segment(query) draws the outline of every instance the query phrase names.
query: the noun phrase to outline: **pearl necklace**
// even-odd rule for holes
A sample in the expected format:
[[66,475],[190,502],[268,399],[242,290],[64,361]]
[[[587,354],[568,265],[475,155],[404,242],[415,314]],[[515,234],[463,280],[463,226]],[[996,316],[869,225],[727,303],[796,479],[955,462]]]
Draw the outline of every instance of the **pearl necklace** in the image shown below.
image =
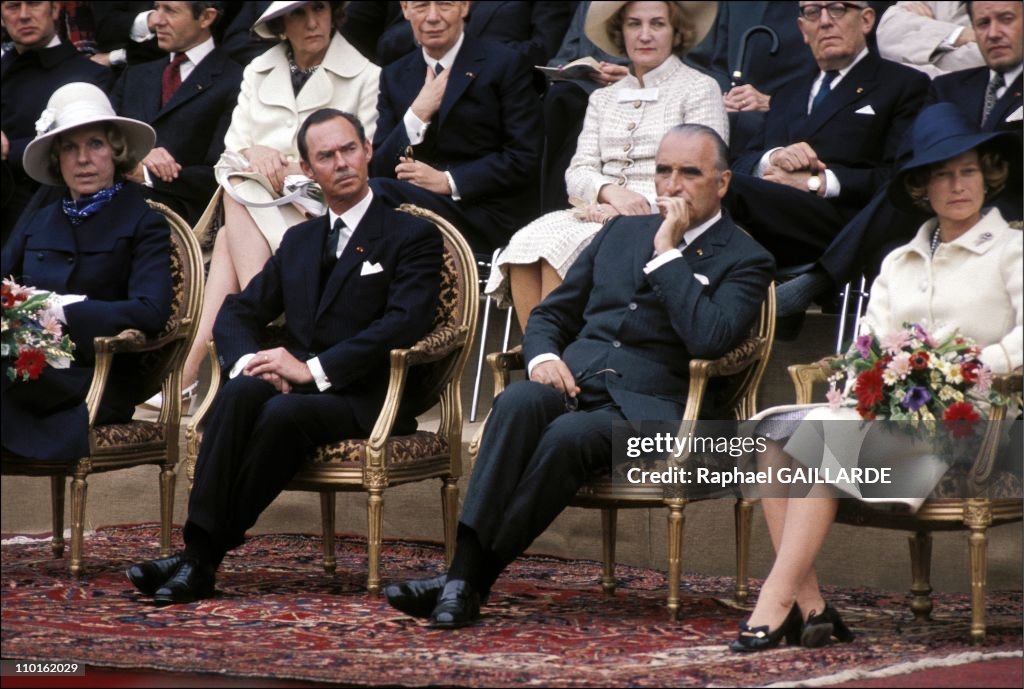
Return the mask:
[[294,60],[294,56],[293,52],[289,50],[287,56],[290,72],[293,74],[311,75],[320,68],[320,64],[318,64],[308,68],[302,68],[298,66]]
[[932,257],[936,253],[937,249],[941,242],[940,235],[940,229],[937,225],[932,236],[930,247]]

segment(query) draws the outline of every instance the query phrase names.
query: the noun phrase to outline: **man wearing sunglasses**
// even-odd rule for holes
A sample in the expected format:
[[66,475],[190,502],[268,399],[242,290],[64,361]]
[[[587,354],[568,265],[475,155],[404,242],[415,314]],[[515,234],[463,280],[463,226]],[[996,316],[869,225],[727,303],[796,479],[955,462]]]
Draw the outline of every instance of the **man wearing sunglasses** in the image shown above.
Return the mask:
[[720,358],[746,336],[766,295],[774,267],[771,256],[723,214],[720,204],[730,182],[726,144],[711,128],[692,124],[674,126],[663,138],[656,154],[655,180],[659,215],[620,216],[606,225],[573,265],[562,284],[531,312],[523,341],[524,359],[528,362],[529,380],[513,384],[496,399],[484,433],[458,527],[457,545],[451,567],[445,576],[388,586],[384,591],[391,606],[413,616],[429,618],[434,628],[459,628],[475,622],[495,580],[561,512],[591,474],[611,469],[613,423],[679,420],[686,404],[690,358]]
[[731,166],[736,174],[726,204],[736,221],[771,251],[780,267],[789,267],[814,262],[844,225],[871,199],[877,189],[889,178],[903,134],[918,112],[928,89],[928,77],[915,69],[882,59],[868,49],[867,38],[875,22],[875,11],[865,2],[801,2],[796,22],[816,62],[816,68],[794,78],[776,93],[760,132]]

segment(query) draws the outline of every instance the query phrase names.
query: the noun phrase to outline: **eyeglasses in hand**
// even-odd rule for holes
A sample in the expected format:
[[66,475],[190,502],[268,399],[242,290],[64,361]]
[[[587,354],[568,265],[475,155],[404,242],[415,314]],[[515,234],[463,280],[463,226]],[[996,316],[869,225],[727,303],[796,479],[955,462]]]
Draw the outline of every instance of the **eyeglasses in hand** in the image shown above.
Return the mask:
[[[608,373],[621,377],[621,374],[612,368],[605,368],[587,374],[575,380],[576,385],[578,386],[585,381],[598,375]],[[579,411],[579,401],[577,396],[571,396],[563,392],[563,399],[566,411],[571,412]]]
[[837,20],[845,16],[848,10],[852,9],[861,11],[867,8],[850,2],[834,2],[826,4],[814,4],[802,6],[799,11],[801,17],[806,20],[811,22],[815,22],[819,21],[823,10],[828,12],[830,17]]

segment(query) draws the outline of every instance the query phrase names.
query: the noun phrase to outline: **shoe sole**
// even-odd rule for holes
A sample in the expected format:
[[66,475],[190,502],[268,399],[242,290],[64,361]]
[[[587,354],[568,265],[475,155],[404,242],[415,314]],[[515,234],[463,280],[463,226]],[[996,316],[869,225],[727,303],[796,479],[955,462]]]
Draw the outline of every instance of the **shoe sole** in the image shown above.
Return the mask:
[[154,596],[154,603],[158,606],[165,606],[175,604],[187,604],[213,597],[214,591],[203,591],[186,598],[174,596]]
[[433,629],[457,629],[475,625],[479,620],[479,618],[475,618],[467,621],[440,622],[432,620],[427,626]]

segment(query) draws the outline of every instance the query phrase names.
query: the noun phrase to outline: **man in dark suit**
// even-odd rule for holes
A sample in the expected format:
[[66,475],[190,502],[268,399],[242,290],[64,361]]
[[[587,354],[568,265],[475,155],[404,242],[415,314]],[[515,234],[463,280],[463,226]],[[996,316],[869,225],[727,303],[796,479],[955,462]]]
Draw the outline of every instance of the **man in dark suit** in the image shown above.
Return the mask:
[[884,60],[868,50],[866,38],[874,23],[874,11],[864,2],[829,3],[801,2],[798,24],[817,64],[817,68],[792,80],[774,96],[762,130],[732,166],[736,174],[726,204],[739,224],[772,252],[780,266],[792,266],[815,261],[832,239],[888,178],[903,134],[916,115],[927,91],[928,78],[916,70]]
[[[214,571],[227,551],[238,546],[259,515],[282,490],[315,446],[348,438],[367,437],[382,406],[388,383],[390,349],[410,346],[429,330],[438,299],[444,243],[432,224],[386,207],[369,189],[367,181],[371,147],[357,118],[347,113],[325,108],[310,115],[297,133],[303,171],[322,186],[329,214],[289,228],[278,251],[242,292],[225,300],[213,329],[220,362],[231,377],[214,402],[198,458],[184,534],[185,552],[134,566],[127,573],[135,586],[161,604],[188,602],[214,594]],[[289,345],[264,350],[259,343],[263,328],[283,313]],[[402,418],[397,425],[407,433],[415,430],[415,418]]]
[[216,189],[213,167],[224,149],[224,138],[237,99],[243,70],[215,44],[211,32],[220,12],[218,2],[155,2],[152,19],[159,46],[171,55],[155,61],[128,67],[116,84],[112,99],[115,109],[120,115],[146,122],[157,131],[157,145],[138,166],[130,178],[147,187],[147,197],[166,204],[194,225],[202,214]]
[[[1021,2],[968,2],[968,10],[986,66],[952,73],[938,77],[932,81],[925,103],[951,102],[984,131],[1012,131],[1020,135],[1022,130],[1022,38],[1024,34]],[[877,275],[882,259],[892,249],[910,240],[928,214],[900,211],[888,201],[887,186],[881,189],[867,206],[849,222],[822,255],[814,270],[779,287],[778,314],[783,317],[801,314],[818,295],[854,279],[861,272],[871,279]],[[1020,180],[1011,180],[993,201],[1007,220],[1017,220],[1024,217]],[[994,84],[997,74],[1002,84]],[[986,99],[991,103],[986,114]]]
[[772,256],[722,214],[720,203],[731,180],[725,143],[713,130],[701,125],[676,125],[664,136],[656,155],[656,184],[660,216],[621,216],[607,225],[572,266],[564,283],[531,313],[523,342],[524,359],[528,362],[529,380],[514,384],[496,399],[484,435],[459,524],[455,556],[446,576],[389,586],[384,590],[391,605],[413,616],[429,616],[433,627],[452,628],[472,624],[497,577],[561,512],[590,474],[611,468],[613,426],[617,422],[671,421],[681,419],[688,392],[688,365],[691,357],[720,357],[747,336],[773,275]]
[[22,166],[22,156],[25,148],[36,134],[36,124],[50,97],[60,87],[71,82],[90,82],[109,92],[111,80],[110,71],[77,52],[74,46],[59,39],[56,24],[61,8],[59,2],[4,2],[0,11],[3,26],[15,46],[0,59],[0,156],[3,162],[3,204],[0,213],[0,232],[5,243],[30,198],[40,185],[26,174]]
[[468,3],[405,2],[402,7],[422,48],[386,67],[381,74],[374,161],[375,191],[393,205],[408,201],[435,211],[455,224],[477,252],[492,252],[535,215],[538,193],[537,176],[542,143],[539,98],[532,85],[532,67],[521,54],[502,45],[476,39],[463,32]]

